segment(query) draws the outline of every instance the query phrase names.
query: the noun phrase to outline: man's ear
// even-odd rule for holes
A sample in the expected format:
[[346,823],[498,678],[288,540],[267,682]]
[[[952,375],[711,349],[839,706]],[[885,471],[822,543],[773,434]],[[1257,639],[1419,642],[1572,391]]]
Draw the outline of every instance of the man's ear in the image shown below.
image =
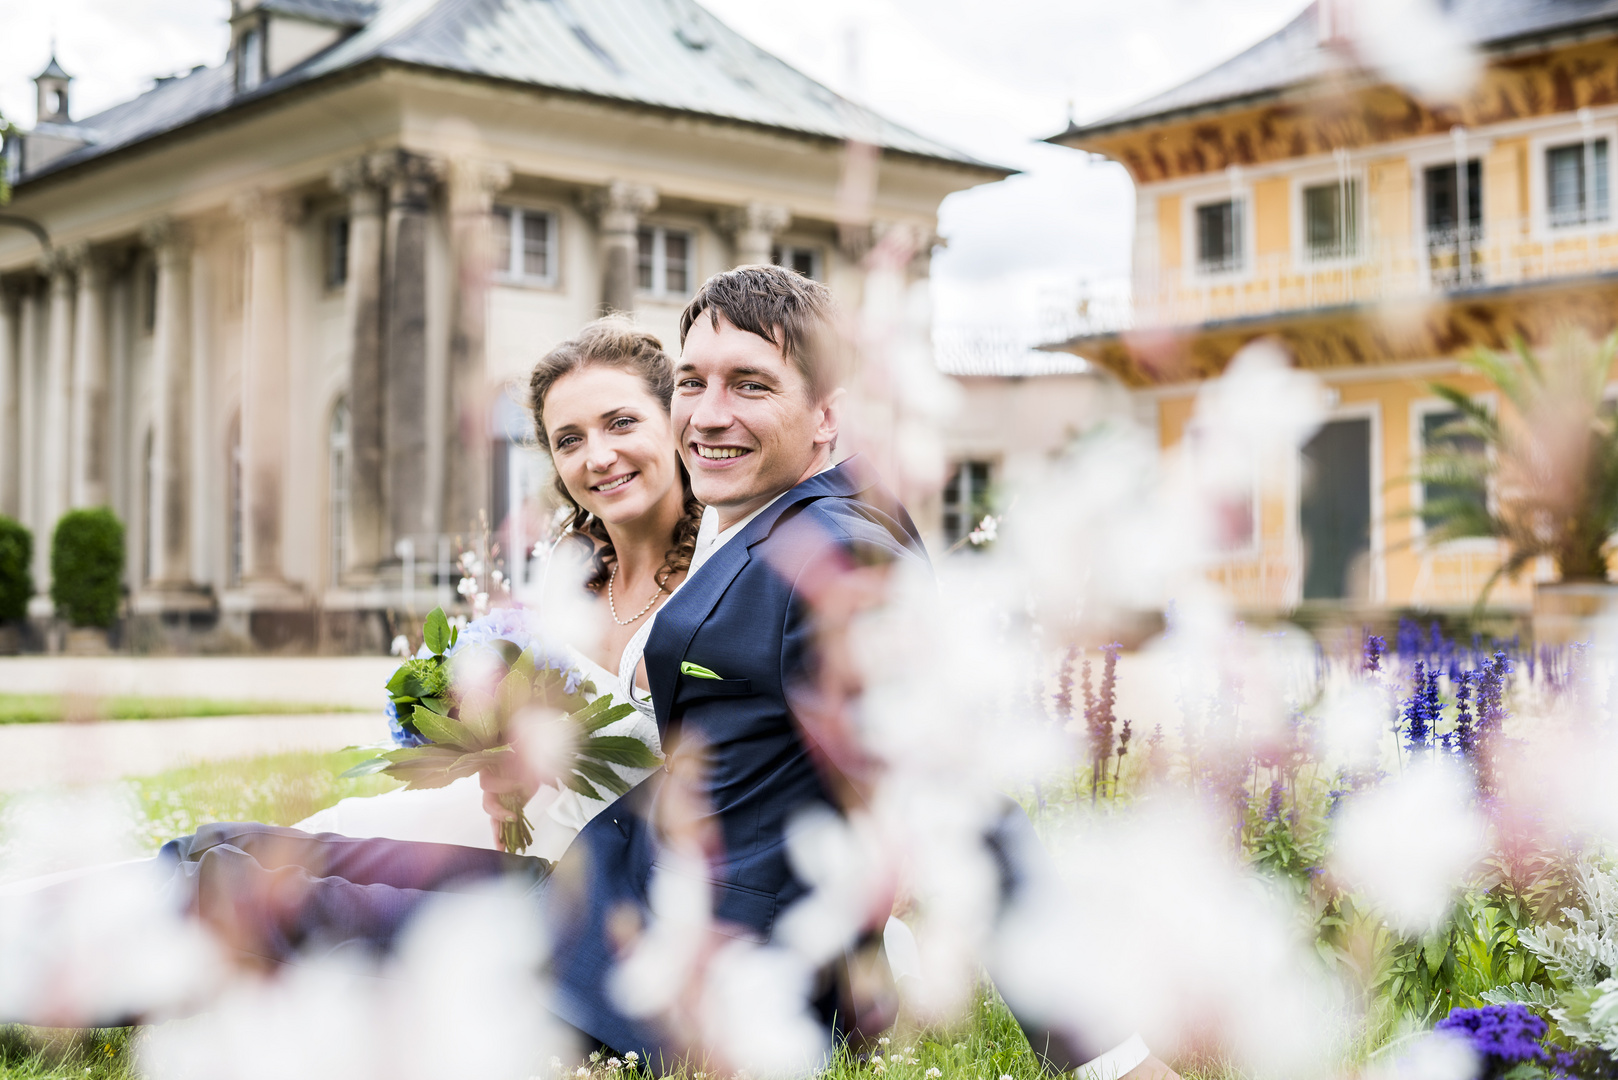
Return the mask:
[[834,449],[838,438],[842,410],[847,394],[846,389],[840,387],[833,390],[821,400],[817,406],[817,422],[813,440],[816,447],[824,446]]

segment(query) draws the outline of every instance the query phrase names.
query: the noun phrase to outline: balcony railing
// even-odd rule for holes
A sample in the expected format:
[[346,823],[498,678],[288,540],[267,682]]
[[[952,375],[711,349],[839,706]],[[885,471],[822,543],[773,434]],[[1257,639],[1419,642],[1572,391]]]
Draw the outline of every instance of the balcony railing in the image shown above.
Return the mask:
[[1363,239],[1342,256],[1330,250],[1246,258],[1240,265],[1221,272],[1146,269],[1135,274],[1131,298],[1120,302],[1116,289],[1106,302],[1092,304],[1070,327],[1072,337],[1162,327],[1191,326],[1216,321],[1442,295],[1463,290],[1539,282],[1618,269],[1618,227],[1611,220],[1556,228],[1541,220],[1497,220],[1484,225],[1426,233],[1417,238]]

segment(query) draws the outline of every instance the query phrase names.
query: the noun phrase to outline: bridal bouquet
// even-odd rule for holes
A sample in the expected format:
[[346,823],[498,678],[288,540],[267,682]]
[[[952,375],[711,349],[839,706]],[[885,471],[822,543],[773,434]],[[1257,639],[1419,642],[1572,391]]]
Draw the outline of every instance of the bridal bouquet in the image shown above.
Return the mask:
[[[511,743],[514,726],[524,715],[559,717],[567,738],[558,760],[559,781],[585,797],[605,801],[628,792],[628,785],[611,766],[656,767],[660,758],[639,738],[598,734],[602,729],[635,711],[629,703],[614,704],[610,694],[596,694],[596,688],[565,657],[551,654],[509,609],[489,614],[460,629],[451,625],[441,608],[428,615],[423,630],[424,648],[397,670],[388,683],[390,720],[402,745],[348,771],[348,777],[382,772],[404,781],[407,788],[435,788],[499,765],[516,751]],[[518,816],[501,827],[501,847],[520,854],[533,840],[532,828],[517,794],[501,796],[501,804]]]

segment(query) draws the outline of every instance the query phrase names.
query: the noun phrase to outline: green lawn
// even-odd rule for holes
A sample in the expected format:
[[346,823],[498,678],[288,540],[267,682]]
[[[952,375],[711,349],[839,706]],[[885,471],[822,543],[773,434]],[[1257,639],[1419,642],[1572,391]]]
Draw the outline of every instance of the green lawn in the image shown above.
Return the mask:
[[377,711],[348,705],[241,699],[138,697],[80,698],[71,696],[38,694],[0,694],[0,723],[58,722],[67,719],[98,719],[131,720],[242,715],[300,715],[324,713]]
[[[254,820],[288,825],[347,796],[375,794],[398,785],[382,775],[343,780],[339,773],[371,755],[365,751],[346,751],[334,754],[300,753],[185,768],[127,782],[147,818],[141,834],[149,850],[210,820]],[[949,1031],[892,1033],[881,1068],[840,1054],[828,1075],[839,1080],[926,1080],[926,1069],[937,1067],[946,1080],[994,1080],[1007,1074],[1017,1080],[1034,1080],[1040,1073],[1024,1039],[997,996],[980,996],[969,1019]],[[133,1041],[139,1034],[124,1031],[63,1033],[0,1027],[0,1080],[135,1080]],[[627,1079],[624,1072],[600,1068],[598,1076]]]

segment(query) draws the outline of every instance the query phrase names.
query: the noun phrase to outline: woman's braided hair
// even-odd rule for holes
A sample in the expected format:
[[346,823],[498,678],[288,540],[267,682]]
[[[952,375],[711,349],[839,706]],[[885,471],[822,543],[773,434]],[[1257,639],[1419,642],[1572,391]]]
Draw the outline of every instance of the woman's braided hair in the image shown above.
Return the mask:
[[[614,367],[635,373],[666,412],[670,409],[674,386],[673,364],[656,337],[638,329],[625,317],[611,314],[587,325],[577,336],[554,347],[534,366],[529,383],[529,404],[539,440],[549,457],[551,450],[544,417],[544,402],[551,389],[564,376],[593,366]],[[585,586],[593,590],[604,587],[616,556],[605,524],[578,504],[568,492],[558,471],[553,482],[563,507],[571,511],[564,533],[577,538],[589,548],[591,570]],[[664,561],[656,576],[659,587],[667,591],[667,579],[690,568],[703,507],[693,494],[685,464],[677,461],[684,497],[683,510]]]

